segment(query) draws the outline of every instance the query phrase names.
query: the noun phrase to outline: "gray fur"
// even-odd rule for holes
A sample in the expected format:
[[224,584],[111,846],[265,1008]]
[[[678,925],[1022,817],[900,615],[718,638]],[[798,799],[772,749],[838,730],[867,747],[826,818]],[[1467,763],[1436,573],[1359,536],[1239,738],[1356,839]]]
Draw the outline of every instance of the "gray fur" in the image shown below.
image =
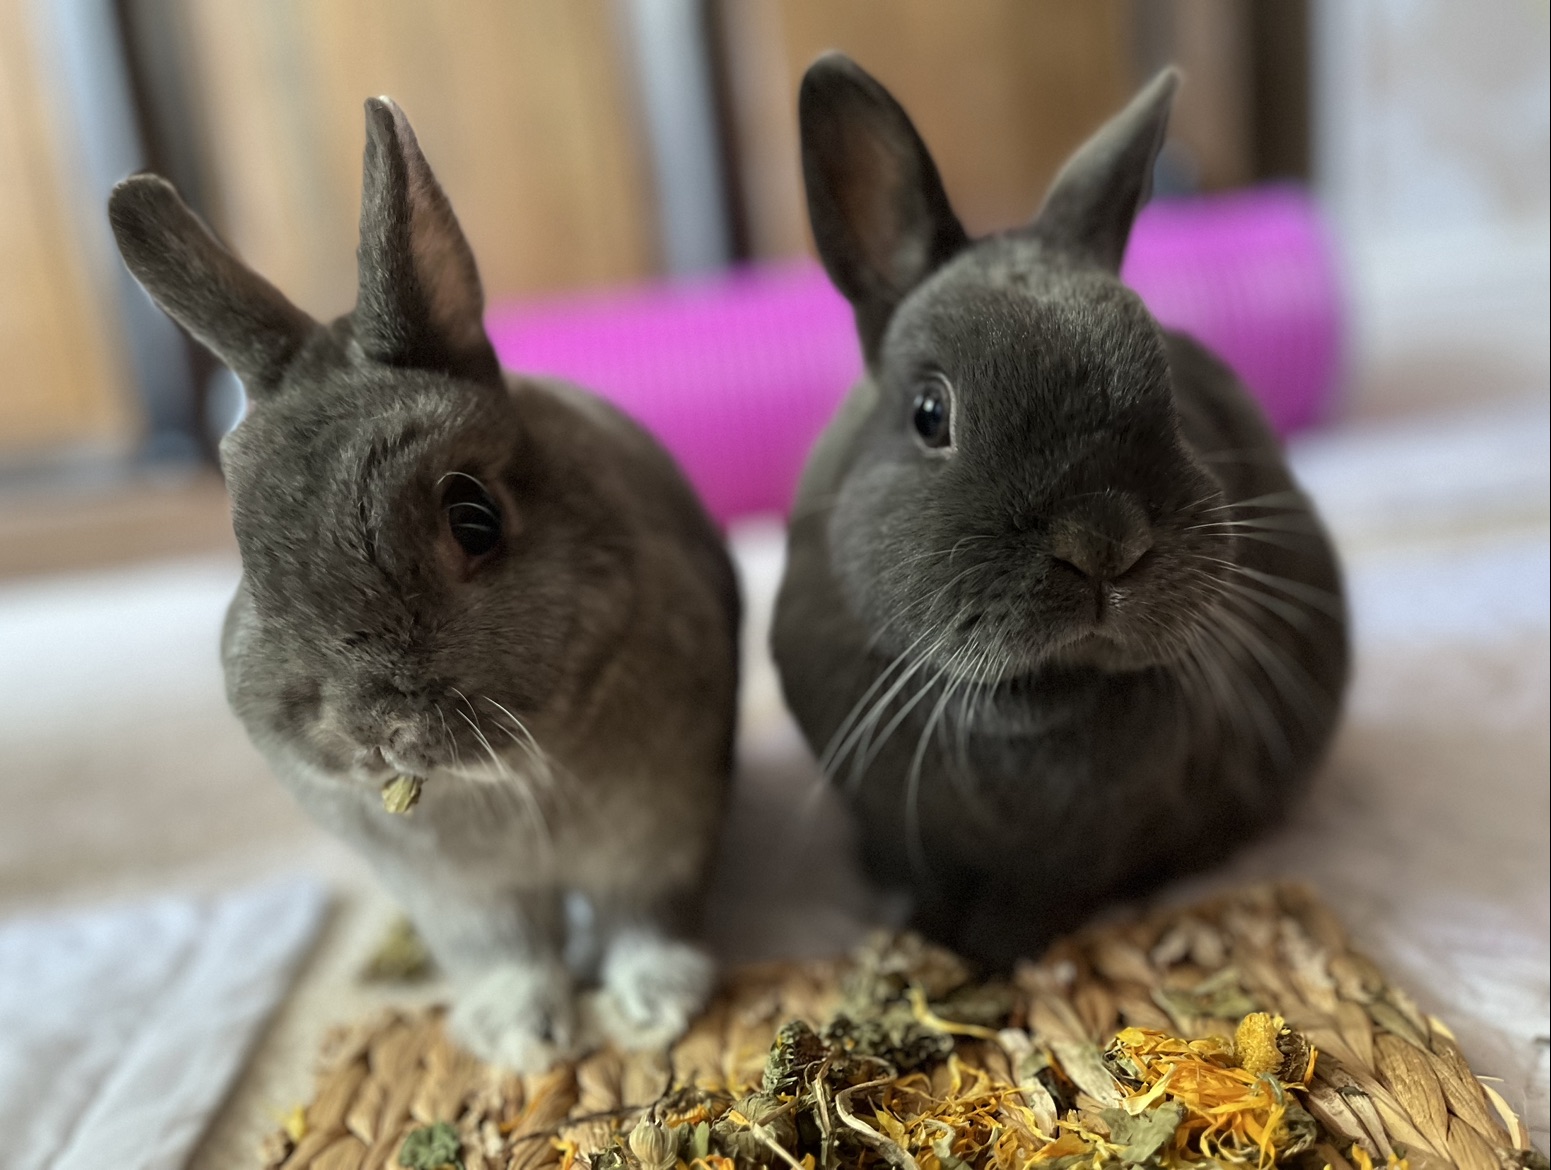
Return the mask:
[[[715,529],[671,459],[638,427],[605,403],[565,384],[501,374],[481,322],[483,298],[469,248],[400,111],[385,99],[369,102],[358,306],[328,327],[309,321],[222,247],[159,178],[139,175],[114,191],[109,213],[126,262],[155,298],[246,378],[255,405],[221,447],[244,575],[226,622],[222,650],[230,702],[280,778],[317,821],[363,852],[461,987],[452,1026],[479,1055],[522,1068],[537,1068],[584,1043],[572,990],[576,980],[602,978],[605,1024],[624,1040],[651,1041],[680,1028],[710,990],[708,960],[682,940],[693,926],[725,799],[735,714],[738,599],[730,562]],[[502,514],[496,551],[471,556],[452,534],[442,500],[446,485],[473,476]],[[425,777],[421,804],[404,818],[384,811],[379,790],[399,772]]]
[[[1190,338],[1163,331],[1115,274],[1163,132],[1175,75],[1165,73],[1071,160],[1031,225],[963,245],[923,268],[911,287],[849,279],[858,255],[927,256],[955,233],[932,164],[903,111],[850,61],[828,56],[809,69],[800,98],[805,160],[843,144],[855,166],[806,167],[815,237],[836,283],[853,301],[869,358],[867,370],[817,444],[798,489],[772,639],[786,697],[815,753],[854,807],[873,876],[914,891],[917,924],[942,941],[1000,967],[1110,902],[1212,862],[1274,823],[1305,786],[1335,727],[1347,676],[1346,616],[1337,562],[1312,507],[1298,490],[1258,409],[1229,371]],[[918,441],[911,422],[916,393],[938,376],[951,384],[951,446],[935,450]],[[893,191],[902,173],[925,186],[919,198],[838,196],[826,186],[834,175]]]

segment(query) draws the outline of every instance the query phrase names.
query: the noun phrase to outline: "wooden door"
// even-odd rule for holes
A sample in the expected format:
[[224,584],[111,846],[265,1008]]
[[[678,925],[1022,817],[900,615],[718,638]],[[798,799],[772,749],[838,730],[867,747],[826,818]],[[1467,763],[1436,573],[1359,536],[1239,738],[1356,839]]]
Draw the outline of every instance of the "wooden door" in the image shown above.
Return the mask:
[[746,242],[753,256],[791,256],[808,248],[808,236],[798,163],[796,92],[803,71],[823,50],[844,50],[883,82],[905,106],[938,162],[952,203],[972,234],[1013,225],[1033,216],[1047,184],[1066,155],[1126,99],[1134,82],[1131,7],[1123,0],[765,0],[723,0],[716,9]]
[[208,162],[213,217],[244,257],[317,317],[343,312],[353,303],[365,98],[386,93],[402,104],[470,239],[490,299],[629,280],[655,272],[658,260],[649,162],[637,123],[629,65],[610,0],[461,0],[455,5],[398,0],[179,0],[193,91],[205,97],[194,128]]
[[[113,293],[104,267],[93,264],[84,217],[106,215],[102,208],[81,206],[68,154],[63,148],[68,130],[62,105],[41,62],[47,59],[42,6],[23,0],[0,0],[0,185],[0,462],[34,461],[66,450],[122,450],[130,440],[134,418],[121,362]],[[93,226],[106,237],[105,219]]]

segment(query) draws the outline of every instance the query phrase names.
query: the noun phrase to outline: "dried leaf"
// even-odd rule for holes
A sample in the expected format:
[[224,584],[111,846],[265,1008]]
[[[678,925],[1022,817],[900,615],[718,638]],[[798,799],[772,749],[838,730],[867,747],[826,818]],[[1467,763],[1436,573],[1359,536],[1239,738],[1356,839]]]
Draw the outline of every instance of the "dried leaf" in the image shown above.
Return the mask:
[[448,1123],[440,1122],[413,1130],[404,1138],[397,1155],[397,1163],[406,1170],[446,1170],[450,1167],[462,1169],[462,1142],[456,1129]]
[[888,1079],[881,1079],[846,1088],[835,1095],[834,1102],[839,1119],[869,1148],[876,1152],[898,1170],[920,1170],[919,1164],[906,1150],[858,1117],[853,1109],[852,1102],[856,1094],[888,1084]]
[[382,803],[385,810],[395,815],[408,815],[420,800],[423,781],[420,777],[398,775],[384,785],[381,794]]
[[1162,1149],[1173,1140],[1185,1114],[1184,1106],[1170,1101],[1134,1117],[1124,1109],[1106,1109],[1099,1115],[1109,1127],[1111,1141],[1121,1147],[1118,1156],[1123,1165],[1138,1166],[1151,1162]]
[[391,923],[363,968],[360,977],[367,982],[412,982],[428,978],[434,972],[434,963],[428,949],[407,917],[399,916]]
[[[1183,1032],[1203,1031],[1202,1020],[1214,1018],[1236,1020],[1259,1009],[1258,1000],[1245,992],[1237,968],[1225,967],[1187,990],[1154,989],[1153,999],[1169,1016],[1175,1026]],[[1234,1027],[1230,1026],[1220,1032],[1231,1032]]]

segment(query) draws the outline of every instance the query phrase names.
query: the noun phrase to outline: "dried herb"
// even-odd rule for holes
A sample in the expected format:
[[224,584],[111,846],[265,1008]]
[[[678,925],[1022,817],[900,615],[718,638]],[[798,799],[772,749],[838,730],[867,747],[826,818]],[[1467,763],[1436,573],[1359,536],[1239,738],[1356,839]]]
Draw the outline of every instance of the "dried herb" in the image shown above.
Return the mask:
[[1450,1034],[1348,946],[1331,916],[1304,891],[1251,889],[1191,910],[1114,923],[1060,942],[1004,985],[979,982],[958,958],[911,936],[879,936],[847,963],[788,964],[730,972],[714,1005],[668,1053],[603,1051],[542,1075],[520,1077],[482,1066],[446,1039],[441,1009],[394,1013],[336,1038],[313,1103],[264,1148],[267,1170],[392,1166],[395,1147],[420,1157],[404,1138],[439,1133],[462,1144],[426,1147],[423,1164],[477,1170],[1088,1170],[1453,1170],[1548,1170],[1499,1092],[1473,1075]]
[[423,782],[418,776],[398,775],[385,784],[381,792],[381,796],[384,809],[390,813],[398,815],[408,815],[420,799]]
[[1121,1107],[1101,1111],[1099,1117],[1108,1125],[1110,1142],[1119,1147],[1118,1158],[1124,1165],[1137,1166],[1153,1164],[1155,1159],[1174,1138],[1185,1116],[1185,1108],[1177,1102],[1170,1102],[1134,1116]]
[[407,918],[399,917],[392,922],[361,971],[361,979],[368,981],[395,982],[411,982],[425,979],[434,972],[434,963],[427,947]]
[[1237,1019],[1258,1010],[1259,1004],[1242,988],[1240,973],[1234,967],[1226,967],[1185,990],[1158,988],[1153,991],[1153,998],[1181,1028],[1188,1028],[1191,1019]]
[[445,1121],[414,1130],[405,1137],[398,1154],[398,1164],[406,1170],[465,1170],[462,1158],[462,1143],[456,1129]]

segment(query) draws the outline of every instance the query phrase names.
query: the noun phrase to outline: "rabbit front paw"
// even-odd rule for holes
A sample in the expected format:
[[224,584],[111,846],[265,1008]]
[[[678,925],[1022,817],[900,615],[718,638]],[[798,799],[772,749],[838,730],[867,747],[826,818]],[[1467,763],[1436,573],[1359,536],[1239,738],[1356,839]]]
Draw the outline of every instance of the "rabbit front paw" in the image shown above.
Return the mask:
[[616,1044],[631,1049],[662,1047],[681,1036],[709,999],[715,980],[714,962],[699,948],[647,931],[631,931],[615,937],[609,945],[602,967],[602,994],[599,1007],[599,1025]]
[[580,1040],[571,978],[565,967],[557,961],[539,961],[504,964],[485,973],[466,986],[458,996],[447,1021],[451,1037],[483,1061],[523,1073],[543,1072],[561,1060],[578,1055]]

